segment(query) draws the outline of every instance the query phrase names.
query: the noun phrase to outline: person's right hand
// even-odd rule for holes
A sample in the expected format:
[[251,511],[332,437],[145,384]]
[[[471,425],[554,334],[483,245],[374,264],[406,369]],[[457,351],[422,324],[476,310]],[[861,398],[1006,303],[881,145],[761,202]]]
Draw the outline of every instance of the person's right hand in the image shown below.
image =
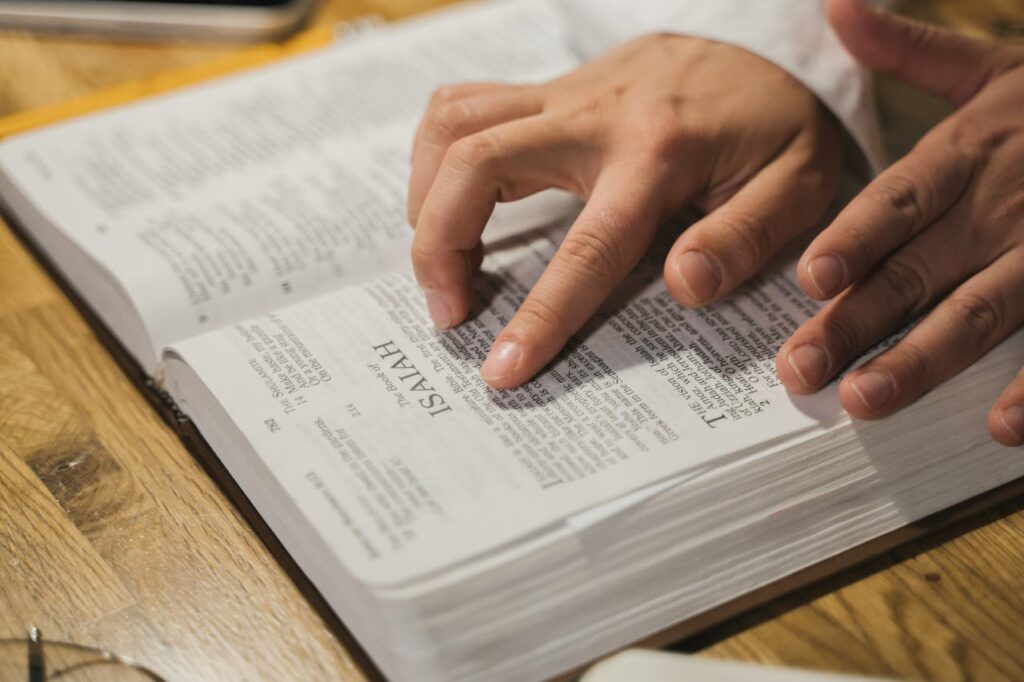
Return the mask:
[[673,35],[652,35],[626,44],[567,75],[544,85],[517,86],[482,83],[451,86],[437,92],[415,138],[408,216],[414,226],[413,265],[435,324],[442,329],[461,323],[469,312],[472,278],[481,261],[480,235],[497,201],[514,200],[553,186],[568,190],[588,201],[551,263],[511,321],[499,335],[480,373],[496,389],[521,385],[544,367],[636,264],[649,245],[659,224],[690,203],[710,213],[680,236],[665,263],[665,282],[677,301],[694,308],[724,296],[757,271],[776,250],[819,220],[834,193],[839,165],[839,125],[814,95],[780,68],[742,49],[700,39]]
[[[799,328],[779,351],[776,364],[783,383],[796,394],[816,391],[873,344],[921,316],[895,346],[845,375],[839,385],[840,400],[848,412],[857,419],[876,419],[893,414],[955,375],[1024,325],[1024,46],[985,42],[871,9],[861,0],[830,0],[825,4],[838,36],[855,57],[867,66],[950,100],[958,109],[926,134],[912,150],[873,180],[807,248],[797,269],[802,288],[813,298],[830,302]],[[987,424],[993,439],[1007,446],[1024,446],[1024,368],[1020,370],[990,411]]]

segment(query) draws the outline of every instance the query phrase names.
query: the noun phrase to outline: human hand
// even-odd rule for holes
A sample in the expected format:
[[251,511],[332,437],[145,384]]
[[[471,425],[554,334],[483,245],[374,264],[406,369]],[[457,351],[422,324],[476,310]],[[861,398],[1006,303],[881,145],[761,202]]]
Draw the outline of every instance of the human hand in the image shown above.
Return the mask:
[[809,91],[776,66],[741,49],[700,39],[671,35],[652,35],[626,44],[567,75],[542,85],[517,86],[482,83],[447,86],[436,93],[415,138],[408,215],[415,230],[412,252],[414,269],[436,326],[444,329],[462,322],[469,312],[472,278],[482,259],[480,235],[497,201],[512,201],[550,187],[565,188],[588,201],[536,286],[496,340],[481,370],[482,378],[497,389],[520,385],[544,367],[637,263],[652,240],[658,225],[689,203],[709,212],[677,240],[664,265],[669,291],[684,305],[699,306],[723,296],[756,272],[775,251],[819,219],[835,191],[840,151],[838,124]]
[[[927,134],[912,151],[870,183],[808,247],[797,266],[800,285],[813,299],[834,299],[792,336],[775,359],[782,382],[795,393],[812,393],[871,345],[937,303],[899,343],[845,377],[838,388],[843,407],[855,418],[872,419],[893,413],[971,364],[1024,322],[1024,89],[1024,47],[985,43],[865,8],[862,0],[828,0],[828,16],[844,45],[865,65],[943,97],[960,108]],[[991,437],[1004,445],[1024,444],[1024,370],[998,399],[988,418]]]

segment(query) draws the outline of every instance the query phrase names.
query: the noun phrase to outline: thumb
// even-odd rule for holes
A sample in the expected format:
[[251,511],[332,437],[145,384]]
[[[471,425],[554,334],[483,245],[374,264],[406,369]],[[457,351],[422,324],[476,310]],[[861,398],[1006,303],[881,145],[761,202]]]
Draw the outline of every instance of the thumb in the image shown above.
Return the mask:
[[892,14],[867,7],[864,0],[828,0],[826,6],[827,16],[840,40],[853,56],[868,68],[895,77],[958,105],[970,99],[1000,70],[1000,50],[991,44],[969,38],[949,30],[898,17]]

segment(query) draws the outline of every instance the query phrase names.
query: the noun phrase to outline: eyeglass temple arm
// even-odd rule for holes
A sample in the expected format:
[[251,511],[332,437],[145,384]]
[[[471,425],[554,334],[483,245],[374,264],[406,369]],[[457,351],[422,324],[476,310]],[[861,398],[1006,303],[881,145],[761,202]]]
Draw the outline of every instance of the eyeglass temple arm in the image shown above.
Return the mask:
[[46,677],[42,638],[38,628],[31,626],[28,633],[28,682],[45,682]]

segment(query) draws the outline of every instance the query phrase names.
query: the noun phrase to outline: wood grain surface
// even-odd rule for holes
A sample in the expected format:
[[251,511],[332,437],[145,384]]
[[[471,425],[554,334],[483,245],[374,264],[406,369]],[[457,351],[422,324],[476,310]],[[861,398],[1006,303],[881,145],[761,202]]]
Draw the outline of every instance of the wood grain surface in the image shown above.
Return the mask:
[[[137,659],[172,680],[359,680],[365,677],[345,642],[325,623],[229,501],[115,363],[84,319],[9,229],[0,226],[0,637],[20,635],[33,623],[48,637],[100,646]],[[680,644],[680,648],[723,658],[917,679],[956,680],[1024,680],[1024,497],[1019,497],[954,525],[931,538],[839,574]],[[27,110],[104,87],[217,58],[238,46],[204,44],[152,45],[0,32],[0,115]],[[322,7],[314,21],[331,22],[370,12],[393,18],[439,3],[431,0],[335,0]]]

